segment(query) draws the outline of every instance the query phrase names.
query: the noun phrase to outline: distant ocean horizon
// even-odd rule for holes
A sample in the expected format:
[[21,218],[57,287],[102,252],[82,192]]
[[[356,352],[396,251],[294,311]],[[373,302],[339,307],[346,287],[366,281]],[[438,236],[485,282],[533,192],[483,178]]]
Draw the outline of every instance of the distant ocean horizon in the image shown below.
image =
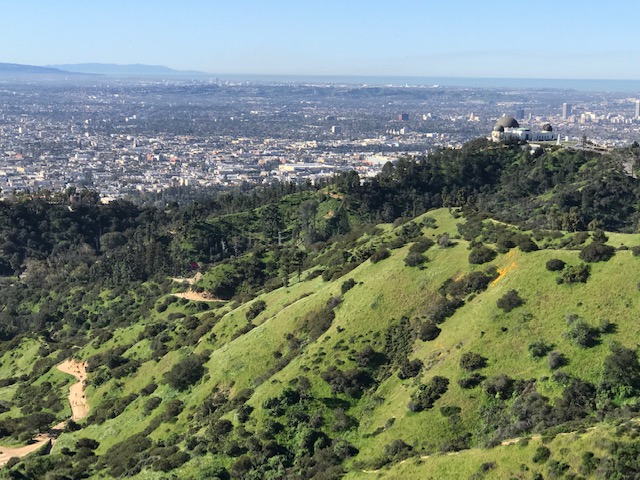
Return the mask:
[[421,86],[427,87],[442,86],[453,87],[539,89],[589,91],[616,92],[640,92],[640,80],[573,79],[510,78],[439,77],[369,76],[275,75],[247,74],[211,74],[221,80],[255,82],[310,83],[318,83],[360,85]]

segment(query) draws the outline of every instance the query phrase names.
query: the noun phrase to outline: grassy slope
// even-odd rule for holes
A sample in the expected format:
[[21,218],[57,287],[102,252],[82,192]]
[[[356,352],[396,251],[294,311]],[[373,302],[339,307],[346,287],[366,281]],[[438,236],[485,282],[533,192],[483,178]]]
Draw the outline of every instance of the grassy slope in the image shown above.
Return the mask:
[[[556,285],[556,274],[544,269],[547,259],[560,258],[571,264],[579,263],[578,252],[545,250],[526,254],[514,249],[492,262],[503,274],[487,291],[472,299],[442,325],[443,332],[434,342],[415,341],[413,357],[421,359],[427,367],[418,380],[423,382],[438,374],[450,378],[450,389],[429,412],[411,413],[406,406],[418,382],[414,379],[400,381],[395,374],[384,381],[374,394],[383,400],[373,401],[373,393],[366,396],[348,413],[361,419],[357,431],[350,432],[347,438],[361,450],[357,460],[365,461],[378,459],[385,445],[398,438],[415,445],[423,455],[436,451],[443,440],[456,436],[456,432],[439,412],[439,406],[452,405],[462,407],[462,422],[473,428],[482,393],[477,389],[465,392],[455,382],[463,376],[458,364],[461,353],[475,350],[489,359],[483,374],[489,376],[502,372],[521,379],[537,378],[539,391],[553,397],[561,391],[548,377],[550,373],[545,360],[533,360],[526,349],[533,340],[545,339],[570,358],[566,371],[597,383],[611,339],[632,347],[638,343],[637,312],[640,274],[630,251],[620,251],[608,263],[592,265],[592,277],[586,285]],[[163,424],[152,436],[157,438],[188,428],[189,417],[216,387],[235,393],[244,388],[256,388],[249,403],[256,408],[251,421],[258,424],[266,418],[261,406],[265,399],[279,394],[288,381],[304,374],[311,379],[316,396],[330,396],[330,390],[318,375],[338,359],[351,364],[347,350],[357,351],[369,343],[380,351],[384,332],[394,318],[423,316],[443,280],[485,267],[468,265],[468,243],[459,239],[456,246],[444,250],[434,247],[425,254],[430,260],[424,270],[403,266],[408,246],[392,251],[391,257],[376,264],[367,261],[337,281],[323,282],[320,278],[296,284],[259,296],[268,306],[253,322],[258,327],[232,341],[233,333],[246,324],[245,314],[248,304],[232,309],[214,326],[215,342],[206,334],[194,351],[212,350],[206,378],[187,393],[178,393],[163,385],[153,394],[167,400],[179,397],[187,406],[176,424]],[[285,334],[297,332],[306,314],[322,307],[331,296],[339,294],[342,281],[352,277],[359,283],[345,295],[330,329],[282,370],[257,387],[252,380],[268,371],[276,353],[285,347]],[[142,415],[143,396],[129,405],[123,414],[100,425],[62,436],[55,448],[71,446],[78,437],[92,437],[101,441],[100,453],[135,432],[143,430],[151,417]],[[145,362],[134,376],[88,390],[90,405],[98,405],[106,394],[137,392],[154,378],[158,382],[178,359],[192,352],[187,346],[156,361]],[[605,318],[617,324],[617,333],[603,337],[602,345],[586,350],[573,345],[563,338],[568,314],[577,314],[596,327]],[[453,455],[427,458],[417,467],[412,459],[397,467],[396,474],[409,476],[410,469],[421,472],[416,478],[440,478],[459,463]],[[81,359],[120,344],[134,343],[142,324],[120,330],[113,338],[96,349],[88,346],[78,353]],[[486,458],[508,457],[520,447],[505,447],[490,451],[478,450],[459,454],[471,458],[467,467],[472,474]],[[433,237],[442,232],[456,233],[456,220],[444,209],[428,214],[436,218],[438,229],[425,229],[425,236]],[[505,314],[495,307],[497,299],[514,287],[526,301],[525,305]],[[196,458],[177,472],[192,473],[198,464],[216,459]],[[636,238],[614,235],[611,244],[635,245]],[[396,422],[378,436],[364,437],[393,418]],[[149,346],[143,340],[126,354],[145,353]],[[323,352],[325,356],[320,366],[313,363]],[[156,474],[143,474],[145,478],[156,478]]]

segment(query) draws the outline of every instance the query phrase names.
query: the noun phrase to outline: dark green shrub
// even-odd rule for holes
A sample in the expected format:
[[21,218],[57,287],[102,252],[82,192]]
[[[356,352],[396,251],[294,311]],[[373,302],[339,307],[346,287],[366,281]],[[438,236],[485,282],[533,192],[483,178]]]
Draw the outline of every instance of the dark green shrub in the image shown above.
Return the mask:
[[633,256],[640,256],[640,246],[633,246],[635,247],[631,247],[631,249]]
[[496,252],[488,247],[481,245],[473,247],[469,256],[469,263],[474,264],[483,264],[492,261],[496,256]]
[[411,360],[405,359],[401,364],[398,373],[398,377],[402,380],[415,377],[419,374],[423,366],[423,362],[418,359]]
[[474,352],[466,352],[462,354],[459,364],[461,368],[465,370],[470,371],[481,369],[486,366],[486,358]]
[[594,347],[598,342],[600,332],[586,323],[583,319],[578,319],[571,322],[569,330],[563,334],[564,337],[578,346],[584,348]]
[[437,338],[441,332],[441,329],[437,325],[432,322],[427,321],[421,325],[418,334],[418,338],[423,341],[431,341]]
[[557,351],[550,351],[547,362],[550,369],[555,370],[567,364],[567,360],[565,356],[561,352]]
[[544,357],[549,352],[552,350],[553,346],[547,343],[543,340],[539,340],[531,343],[528,347],[529,352],[532,357],[536,359]]
[[485,379],[484,387],[487,394],[503,400],[510,398],[514,390],[515,383],[513,379],[504,374],[499,374],[486,380]]
[[458,380],[458,383],[462,389],[470,389],[476,387],[484,381],[485,377],[477,372],[473,372],[467,377]]
[[633,396],[640,388],[640,364],[635,350],[629,349],[618,344],[614,344],[611,348],[611,353],[605,359],[603,367],[602,380],[601,385],[602,389],[612,395],[620,395],[626,397]]
[[191,354],[183,359],[173,366],[171,370],[164,375],[165,381],[173,388],[180,390],[184,390],[199,381],[205,373],[206,369],[203,365],[207,359],[204,356],[195,354]]
[[581,265],[567,267],[565,270],[556,280],[558,284],[563,284],[586,283],[590,275],[590,266],[585,264],[579,264]]
[[464,304],[464,301],[458,298],[449,299],[445,298],[441,298],[433,304],[429,310],[428,316],[433,323],[439,324],[443,322],[447,318],[454,314],[457,309]]
[[546,447],[542,445],[538,447],[537,448],[532,459],[533,463],[544,463],[549,459],[551,455],[551,451]]
[[421,254],[428,250],[430,248],[436,244],[432,239],[424,237],[420,239],[411,245],[408,252],[413,252]]
[[262,300],[258,300],[253,302],[249,308],[246,313],[246,320],[250,321],[256,318],[261,312],[265,310],[267,304]]
[[440,376],[435,376],[426,384],[421,385],[417,391],[412,394],[408,408],[414,412],[418,412],[432,408],[434,404],[448,389],[449,380],[447,378]]
[[341,286],[341,292],[343,295],[353,288],[356,284],[355,280],[353,278],[349,278],[349,279],[343,282]]
[[384,247],[380,247],[370,258],[370,259],[372,263],[376,263],[380,261],[389,257],[390,253],[388,249]]
[[510,290],[502,297],[497,301],[497,306],[507,313],[516,308],[524,304],[524,300],[521,298],[516,290]]
[[152,411],[158,407],[162,402],[162,399],[159,397],[157,397],[153,396],[155,397],[150,397],[145,404],[143,410],[144,414],[147,415]]
[[600,243],[594,241],[590,244],[584,247],[580,252],[579,257],[583,260],[587,262],[591,262],[608,261],[615,253],[615,248],[611,246]]
[[407,256],[405,258],[404,262],[406,266],[413,267],[418,266],[422,264],[426,261],[425,257],[420,253],[416,252],[409,252]]
[[550,271],[562,271],[564,268],[566,264],[565,262],[559,259],[550,259],[550,260],[546,262],[546,269]]

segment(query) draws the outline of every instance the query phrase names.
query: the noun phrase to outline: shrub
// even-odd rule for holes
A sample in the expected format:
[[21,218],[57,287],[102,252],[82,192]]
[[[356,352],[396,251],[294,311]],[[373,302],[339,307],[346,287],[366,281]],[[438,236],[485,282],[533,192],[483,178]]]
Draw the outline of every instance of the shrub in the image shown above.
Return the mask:
[[509,312],[514,309],[524,304],[524,300],[521,298],[516,290],[510,290],[502,297],[497,301],[497,306],[505,312]]
[[449,380],[447,378],[440,376],[435,376],[426,384],[421,385],[417,391],[412,394],[410,403],[409,404],[409,409],[414,412],[418,412],[432,408],[434,404],[448,389]]
[[389,257],[390,253],[388,249],[384,247],[380,247],[370,258],[370,259],[372,263],[376,263],[380,261]]
[[565,262],[559,259],[550,259],[546,264],[546,269],[550,271],[562,271],[564,268],[566,264]]
[[423,323],[420,328],[418,334],[418,338],[423,341],[431,341],[437,338],[441,332],[441,329],[437,325],[432,322],[426,321],[428,322]]
[[249,308],[246,313],[246,320],[250,321],[256,318],[261,312],[265,310],[267,304],[262,300],[258,300],[254,302]]
[[420,265],[424,263],[426,259],[425,258],[421,253],[415,252],[409,252],[407,256],[404,261],[405,265],[411,267],[419,266]]
[[578,346],[584,348],[594,347],[598,342],[599,338],[599,330],[595,329],[589,325],[582,319],[577,319],[571,323],[569,330],[565,332],[563,336]]
[[458,381],[459,386],[464,389],[470,389],[475,387],[479,385],[485,379],[482,375],[477,372],[474,372],[467,377],[463,378]]
[[429,317],[432,322],[438,324],[442,323],[447,318],[454,314],[457,309],[465,303],[462,300],[458,298],[449,299],[441,298],[436,303],[431,306],[429,313]]
[[615,343],[611,349],[611,354],[604,360],[602,379],[601,385],[604,390],[614,395],[631,396],[640,389],[640,364],[636,352]]
[[486,380],[484,386],[485,390],[487,394],[503,400],[511,397],[514,389],[514,380],[506,375],[504,374],[499,374]]
[[166,373],[164,377],[166,382],[173,388],[177,390],[184,390],[199,381],[205,373],[206,369],[203,365],[207,358],[203,355],[191,354],[174,365],[170,371]]
[[635,247],[631,247],[631,249],[633,256],[640,256],[640,246],[633,246]]
[[557,351],[551,351],[548,356],[548,360],[547,361],[548,365],[551,370],[555,370],[567,364],[567,360],[565,356],[561,352]]
[[419,374],[423,366],[423,362],[418,359],[411,360],[405,359],[401,364],[398,373],[398,377],[402,380],[415,377]]
[[532,459],[533,463],[544,463],[549,459],[551,455],[551,451],[546,447],[542,445],[538,447],[537,448]]
[[532,357],[536,359],[544,357],[548,352],[552,350],[553,346],[547,343],[543,340],[539,340],[531,343],[528,347],[529,352]]
[[150,397],[145,404],[143,410],[144,414],[147,415],[150,413],[160,405],[162,401],[163,400],[159,397],[153,396],[155,397]]
[[460,367],[465,370],[470,371],[477,370],[486,367],[486,358],[476,353],[472,352],[465,352],[460,359]]
[[483,264],[492,261],[496,256],[496,252],[488,247],[481,245],[472,248],[469,258],[469,262],[472,264]]
[[437,243],[440,248],[446,248],[450,247],[454,245],[454,243],[450,238],[448,234],[445,233],[440,235],[437,238]]
[[584,247],[580,252],[579,257],[583,260],[587,262],[591,262],[608,261],[615,253],[615,249],[614,247],[597,242],[594,241],[590,244]]
[[344,294],[354,287],[356,284],[355,280],[353,278],[349,278],[349,279],[343,282],[341,286],[341,293]]
[[413,252],[421,254],[428,250],[430,248],[435,245],[435,242],[431,239],[425,237],[420,239],[411,245],[408,252]]
[[567,284],[582,283],[586,283],[590,275],[590,266],[585,264],[581,264],[576,266],[570,266],[566,268],[562,275],[557,278],[557,283],[560,284],[566,283]]

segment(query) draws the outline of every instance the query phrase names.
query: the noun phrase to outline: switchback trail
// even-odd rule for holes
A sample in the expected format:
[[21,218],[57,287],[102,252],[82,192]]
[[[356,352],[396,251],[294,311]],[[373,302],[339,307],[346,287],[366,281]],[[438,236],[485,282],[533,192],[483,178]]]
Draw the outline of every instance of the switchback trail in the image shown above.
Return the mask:
[[[88,414],[89,406],[86,400],[85,388],[86,376],[86,363],[79,362],[69,359],[57,366],[58,370],[71,375],[75,377],[78,381],[71,385],[68,398],[72,412],[71,420],[78,420],[85,417]],[[21,458],[37,450],[46,444],[53,444],[64,428],[66,422],[61,422],[53,427],[49,432],[42,433],[33,438],[29,444],[19,447],[4,447],[0,446],[0,467],[4,466],[13,457]]]

